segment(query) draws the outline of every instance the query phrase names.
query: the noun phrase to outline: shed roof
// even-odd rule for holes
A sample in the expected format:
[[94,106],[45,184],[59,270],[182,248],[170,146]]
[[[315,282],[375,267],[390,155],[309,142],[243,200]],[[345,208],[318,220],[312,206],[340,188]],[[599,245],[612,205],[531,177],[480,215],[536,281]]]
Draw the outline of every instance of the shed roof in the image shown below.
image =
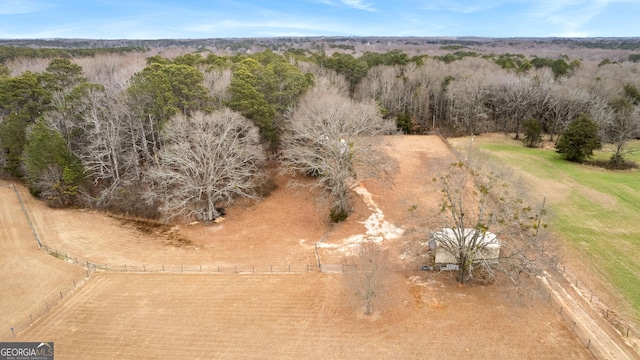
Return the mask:
[[[491,249],[500,249],[500,243],[496,235],[492,233],[487,231],[479,239],[478,245],[482,245],[486,248]],[[436,242],[437,244],[445,240],[450,241],[459,241],[453,228],[443,228],[442,231],[432,233],[431,236]],[[471,228],[465,229],[463,234],[466,240],[475,235],[478,230]]]

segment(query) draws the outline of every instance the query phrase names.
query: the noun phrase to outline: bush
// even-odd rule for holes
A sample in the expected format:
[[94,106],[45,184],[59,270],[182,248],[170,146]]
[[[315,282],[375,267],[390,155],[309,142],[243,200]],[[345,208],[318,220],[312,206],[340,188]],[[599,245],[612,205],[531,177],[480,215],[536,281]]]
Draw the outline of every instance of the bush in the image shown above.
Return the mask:
[[404,134],[413,134],[414,130],[415,124],[411,117],[408,113],[404,113],[402,114],[397,116],[396,123],[397,129],[403,133]]
[[264,198],[268,197],[271,193],[277,189],[278,189],[278,185],[276,181],[273,177],[269,176],[263,178],[261,182],[258,185],[255,190],[257,195],[260,197]]
[[570,123],[567,129],[561,136],[556,146],[557,150],[566,160],[580,163],[593,156],[593,150],[599,149],[602,143],[598,133],[598,124],[586,115],[582,114],[575,120]]
[[526,145],[528,147],[534,148],[539,146],[542,141],[542,129],[538,121],[532,118],[527,120],[523,123],[524,129],[524,137],[523,141]]
[[610,160],[594,160],[589,162],[590,165],[602,168],[609,170],[628,170],[635,169],[639,168],[638,164],[634,161],[624,160],[617,162]]
[[335,207],[331,209],[330,214],[330,218],[333,223],[338,223],[343,221],[347,219],[348,215],[349,215],[347,211],[341,208],[339,208]]

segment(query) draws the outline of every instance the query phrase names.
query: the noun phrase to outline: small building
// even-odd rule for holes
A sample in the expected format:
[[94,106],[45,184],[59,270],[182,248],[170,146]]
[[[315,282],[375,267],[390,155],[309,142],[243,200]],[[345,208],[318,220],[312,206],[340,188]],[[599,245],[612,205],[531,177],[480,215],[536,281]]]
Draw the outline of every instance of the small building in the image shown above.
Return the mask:
[[[443,244],[449,244],[449,248],[458,244],[458,239],[454,230],[450,228],[444,228],[440,232],[432,232],[428,244],[429,248],[435,255],[435,265],[457,264],[456,258]],[[497,262],[500,254],[500,243],[496,235],[490,232],[485,232],[482,234],[478,234],[479,238],[476,242],[476,246],[482,248],[476,255],[477,260],[484,259],[489,262]],[[470,241],[478,230],[470,228],[464,230],[463,236]]]

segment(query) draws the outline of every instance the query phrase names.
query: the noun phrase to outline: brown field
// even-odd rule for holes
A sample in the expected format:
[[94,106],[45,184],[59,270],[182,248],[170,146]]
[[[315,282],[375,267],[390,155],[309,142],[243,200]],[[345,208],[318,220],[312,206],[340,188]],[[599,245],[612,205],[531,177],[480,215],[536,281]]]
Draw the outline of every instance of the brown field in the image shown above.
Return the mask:
[[461,288],[449,281],[427,283],[411,295],[408,282],[399,286],[393,303],[379,311],[379,315],[371,319],[360,316],[360,309],[352,306],[337,274],[271,275],[150,274],[97,273],[83,288],[27,331],[18,336],[17,341],[55,341],[56,359],[100,358],[137,359],[299,359],[303,358],[372,359],[474,358],[480,359],[587,359],[591,356],[578,344],[556,314],[550,314],[545,305],[513,306],[493,289],[476,286]]
[[[15,341],[56,341],[56,358],[341,358],[450,358],[471,357],[480,359],[549,358],[591,358],[586,348],[574,337],[559,315],[548,304],[514,297],[500,285],[459,287],[447,274],[435,277],[430,273],[396,272],[397,280],[372,318],[366,318],[340,274],[317,273],[260,275],[131,273],[95,272],[83,286],[16,337]],[[380,237],[389,248],[403,252],[405,237],[400,233],[417,223],[411,207],[425,213],[434,206],[438,196],[431,179],[440,160],[453,160],[450,150],[437,136],[407,137],[386,138],[388,151],[397,161],[397,172],[391,184],[365,180],[354,196],[356,211],[345,223],[329,227],[323,206],[314,202],[312,191],[287,189],[284,179],[273,195],[257,204],[229,209],[225,221],[218,224],[181,225],[140,232],[133,224],[94,211],[49,209],[20,188],[35,225],[44,243],[72,256],[114,266],[205,265],[305,266],[316,263],[315,242],[319,242],[318,254],[323,263],[341,263],[362,236]],[[30,232],[21,225],[14,231],[35,248],[30,251],[65,269],[70,265],[38,250]],[[25,276],[9,267],[2,274],[23,283],[52,276],[43,262],[37,274]],[[13,303],[0,302],[0,313],[16,318],[28,316]],[[18,214],[19,204],[10,202],[10,192],[2,190],[1,211]],[[28,256],[33,254],[9,250],[5,258]],[[50,279],[49,284],[64,284],[66,279]],[[77,265],[73,269],[82,275],[84,269]],[[37,300],[39,293],[29,295]]]
[[79,284],[85,272],[81,267],[72,265],[54,257],[39,249],[14,191],[7,183],[0,181],[0,275],[0,327],[0,340],[7,340],[11,338],[11,327],[18,328],[19,323],[28,318],[30,314],[40,313],[46,309],[46,302],[51,299],[56,300],[60,290],[65,294],[72,289],[74,280]]

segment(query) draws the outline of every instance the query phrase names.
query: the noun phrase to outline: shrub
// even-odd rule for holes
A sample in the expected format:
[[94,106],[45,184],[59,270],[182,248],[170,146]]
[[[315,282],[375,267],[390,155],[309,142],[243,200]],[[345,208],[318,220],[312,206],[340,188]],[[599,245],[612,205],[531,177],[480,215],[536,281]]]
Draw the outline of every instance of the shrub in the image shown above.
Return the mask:
[[532,147],[530,148],[538,147],[542,140],[542,129],[538,121],[532,118],[527,120],[523,123],[524,129],[524,137],[523,141],[527,147]]
[[602,168],[609,170],[627,170],[636,169],[640,166],[634,161],[627,160],[623,160],[619,162],[615,162],[611,160],[594,160],[589,162],[590,165]]
[[347,211],[341,208],[335,207],[331,209],[330,214],[330,218],[333,223],[338,223],[343,221],[347,219],[348,215],[349,215]]
[[557,150],[566,160],[580,163],[593,156],[593,150],[601,148],[601,140],[598,134],[598,124],[586,115],[582,114],[575,120],[570,123],[567,129],[561,136],[556,146]]

